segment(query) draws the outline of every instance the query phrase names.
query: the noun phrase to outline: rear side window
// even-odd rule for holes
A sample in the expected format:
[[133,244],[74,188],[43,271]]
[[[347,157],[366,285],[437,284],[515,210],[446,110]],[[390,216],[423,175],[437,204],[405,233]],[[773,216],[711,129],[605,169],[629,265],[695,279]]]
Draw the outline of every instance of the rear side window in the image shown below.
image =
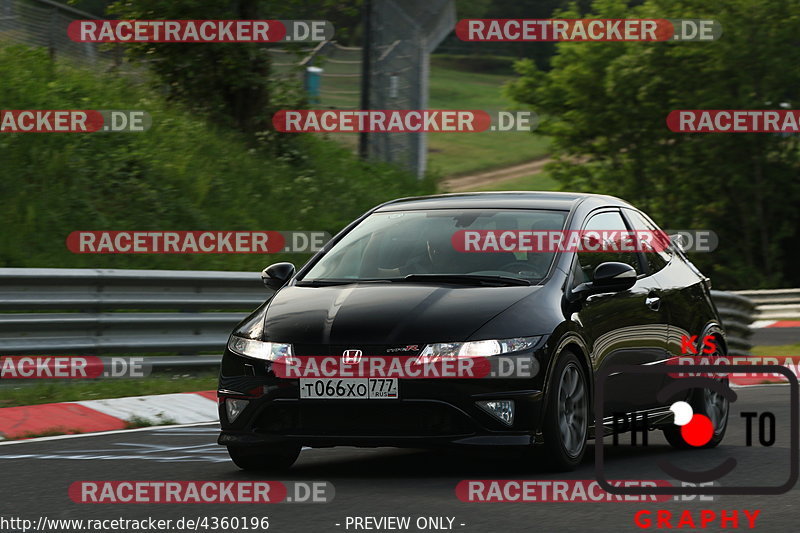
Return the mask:
[[[668,248],[660,251],[647,251],[643,252],[651,274],[658,272],[668,264],[671,259],[671,253]],[[662,231],[638,212],[633,210],[627,209],[626,214],[635,231],[644,230],[652,232],[658,231]]]
[[[593,272],[598,265],[605,262],[619,262],[629,264],[636,270],[637,274],[643,273],[638,254],[634,252],[626,252],[609,250],[597,252],[581,252],[577,254],[576,269],[574,267],[575,285],[584,282],[592,281]],[[584,227],[584,231],[629,231],[619,211],[608,211],[592,215]]]

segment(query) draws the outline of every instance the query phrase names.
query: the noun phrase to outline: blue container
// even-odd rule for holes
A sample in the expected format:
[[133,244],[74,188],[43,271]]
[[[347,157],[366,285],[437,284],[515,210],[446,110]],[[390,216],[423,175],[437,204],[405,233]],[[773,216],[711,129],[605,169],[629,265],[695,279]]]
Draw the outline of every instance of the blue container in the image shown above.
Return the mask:
[[320,103],[320,94],[323,69],[319,67],[310,66],[306,68],[304,82],[305,89],[310,103],[315,105]]

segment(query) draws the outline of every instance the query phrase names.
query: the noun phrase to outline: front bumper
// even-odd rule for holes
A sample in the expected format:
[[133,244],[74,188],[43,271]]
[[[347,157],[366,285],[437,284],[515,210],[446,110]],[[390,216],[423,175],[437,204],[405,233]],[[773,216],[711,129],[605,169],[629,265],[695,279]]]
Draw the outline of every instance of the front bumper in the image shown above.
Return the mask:
[[[226,350],[220,378],[219,412],[222,431],[218,443],[230,446],[259,446],[289,442],[312,447],[349,446],[434,447],[447,446],[530,446],[539,429],[543,394],[539,378],[421,379],[398,379],[399,399],[361,400],[349,399],[299,399],[299,380],[279,378],[272,373],[269,363],[243,357]],[[510,427],[476,405],[479,400],[513,400],[515,408],[514,421]],[[234,421],[228,419],[225,403],[228,399],[245,399],[249,403]],[[519,357],[532,357],[530,352]]]

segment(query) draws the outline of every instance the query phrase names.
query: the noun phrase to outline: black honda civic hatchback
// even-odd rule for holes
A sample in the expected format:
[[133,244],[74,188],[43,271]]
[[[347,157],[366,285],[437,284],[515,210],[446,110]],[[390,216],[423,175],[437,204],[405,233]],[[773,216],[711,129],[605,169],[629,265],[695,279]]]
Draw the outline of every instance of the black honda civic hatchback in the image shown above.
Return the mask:
[[[710,295],[710,284],[674,242],[652,247],[645,236],[663,234],[648,216],[619,198],[591,194],[538,192],[452,194],[394,200],[375,207],[341,231],[299,271],[290,263],[273,264],[261,273],[266,285],[274,291],[266,302],[235,328],[224,351],[219,382],[220,444],[226,446],[235,464],[244,469],[278,471],[294,464],[302,447],[379,446],[423,448],[445,446],[483,447],[544,455],[548,464],[565,471],[579,464],[597,425],[610,428],[612,413],[645,413],[652,428],[661,428],[670,444],[682,446],[668,401],[656,396],[670,378],[665,373],[613,373],[606,379],[602,421],[596,420],[592,403],[596,374],[614,365],[662,365],[681,355],[682,339],[713,337],[721,356],[726,350],[724,329]],[[728,415],[728,398],[711,389],[685,390],[680,398],[712,420],[714,433],[706,447],[718,445],[725,433]],[[620,241],[633,235],[639,245],[624,247]]]

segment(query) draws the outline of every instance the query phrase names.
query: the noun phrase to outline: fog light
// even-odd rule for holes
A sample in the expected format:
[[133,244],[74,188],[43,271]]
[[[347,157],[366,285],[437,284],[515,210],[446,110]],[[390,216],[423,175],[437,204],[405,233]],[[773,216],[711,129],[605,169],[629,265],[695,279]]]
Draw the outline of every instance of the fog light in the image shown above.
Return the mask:
[[514,415],[514,400],[492,400],[490,401],[481,401],[475,402],[479,407],[505,424],[509,426],[513,425]]
[[249,400],[233,399],[228,398],[226,401],[227,417],[229,422],[233,422],[249,404]]

